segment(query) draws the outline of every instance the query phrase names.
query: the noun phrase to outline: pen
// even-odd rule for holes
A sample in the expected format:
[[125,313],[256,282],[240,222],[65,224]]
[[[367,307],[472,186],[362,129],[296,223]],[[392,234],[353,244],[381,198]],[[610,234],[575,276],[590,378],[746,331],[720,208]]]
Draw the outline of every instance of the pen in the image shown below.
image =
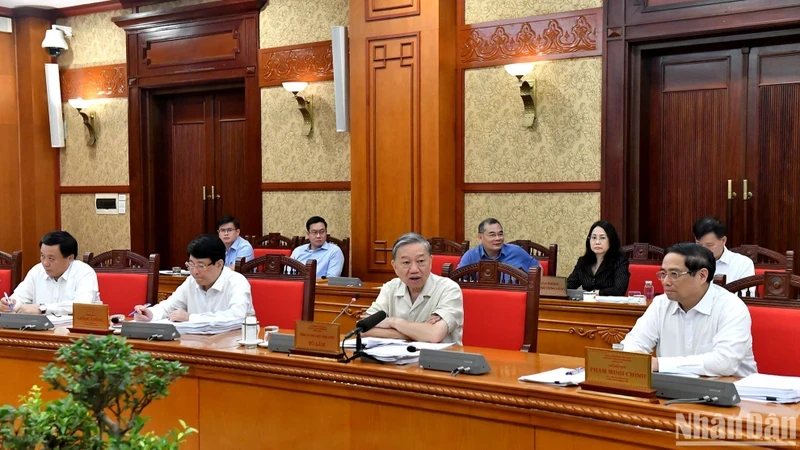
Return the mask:
[[11,311],[13,311],[13,309],[14,305],[11,302],[9,298],[7,293],[5,291],[4,293],[4,297]]
[[[128,317],[131,317],[135,315],[136,311],[135,310],[128,314]],[[146,305],[142,305],[146,308],[152,306],[151,304],[144,304]]]
[[566,375],[574,375],[578,374],[583,373],[585,369],[583,367],[579,367],[574,369],[573,369],[566,372]]

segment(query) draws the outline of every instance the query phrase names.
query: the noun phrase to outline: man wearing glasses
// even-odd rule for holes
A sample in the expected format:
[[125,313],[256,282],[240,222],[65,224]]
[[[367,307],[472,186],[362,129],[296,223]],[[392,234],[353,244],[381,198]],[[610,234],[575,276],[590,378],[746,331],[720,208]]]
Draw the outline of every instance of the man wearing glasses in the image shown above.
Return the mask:
[[291,258],[304,263],[311,259],[317,260],[317,278],[326,277],[339,277],[342,273],[344,261],[344,256],[341,250],[337,245],[327,242],[327,223],[322,217],[314,216],[309,219],[306,223],[307,235],[309,244],[299,246],[292,251]]
[[219,237],[226,247],[225,262],[225,266],[233,268],[237,259],[243,257],[248,261],[253,259],[254,253],[252,245],[246,240],[240,237],[240,225],[238,220],[231,216],[227,216],[220,219],[217,223],[217,230]]
[[650,353],[656,347],[656,357],[652,359],[652,369],[659,372],[691,374],[703,376],[731,376],[744,377],[757,372],[752,348],[751,319],[747,307],[736,295],[713,283],[716,265],[713,253],[703,246],[693,243],[681,243],[668,248],[657,277],[662,282],[665,293],[656,297],[622,342],[624,351]]
[[224,265],[225,246],[219,238],[211,233],[200,236],[188,245],[189,260],[185,263],[191,274],[175,291],[169,298],[155,306],[141,305],[134,306],[134,317],[136,321],[147,322],[154,320],[168,319],[175,322],[197,322],[234,319],[243,320],[248,311],[252,310],[251,288],[249,283],[243,275],[232,270]]
[[532,256],[519,246],[511,244],[504,244],[504,235],[502,226],[498,220],[493,218],[487,218],[478,225],[478,238],[480,245],[466,252],[462,257],[458,265],[458,268],[484,260],[495,260],[499,262],[507,264],[520,269],[527,273],[529,268],[539,266],[538,260]]

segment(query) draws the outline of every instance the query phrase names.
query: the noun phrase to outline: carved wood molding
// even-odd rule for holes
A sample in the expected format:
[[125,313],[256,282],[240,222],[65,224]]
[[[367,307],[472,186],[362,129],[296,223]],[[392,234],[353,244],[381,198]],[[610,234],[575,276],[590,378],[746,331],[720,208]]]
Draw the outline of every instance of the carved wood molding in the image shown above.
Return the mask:
[[514,62],[595,56],[602,54],[602,41],[598,41],[598,35],[602,30],[602,8],[590,9],[501,21],[465,25],[458,32],[459,66],[463,68],[503,65]]
[[63,102],[71,98],[93,99],[116,98],[128,98],[127,67],[125,63],[63,70],[60,73],[61,95]]
[[285,81],[321,81],[333,79],[333,68],[331,40],[311,43],[281,47],[267,48],[259,50],[259,87],[279,86]]
[[625,328],[611,327],[603,327],[599,326],[594,328],[588,328],[571,326],[567,329],[545,328],[539,328],[539,331],[567,333],[592,340],[597,336],[606,343],[610,345],[621,342],[623,340],[630,330]]

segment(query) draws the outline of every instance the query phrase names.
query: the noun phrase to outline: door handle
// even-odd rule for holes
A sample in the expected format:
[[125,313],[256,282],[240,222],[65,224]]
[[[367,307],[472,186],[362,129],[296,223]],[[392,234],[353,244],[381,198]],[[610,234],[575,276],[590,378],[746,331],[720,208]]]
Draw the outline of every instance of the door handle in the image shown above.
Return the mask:
[[748,180],[744,178],[743,183],[743,196],[745,201],[751,199],[753,196],[752,191],[751,193],[748,189]]
[[221,196],[215,194],[215,185],[212,185],[211,188],[211,196],[208,198],[215,200],[220,198]]
[[202,187],[202,199],[204,203],[206,200],[206,187],[204,184]]
[[727,183],[727,198],[728,200],[732,200],[736,197],[736,193],[733,189],[733,180],[728,178]]

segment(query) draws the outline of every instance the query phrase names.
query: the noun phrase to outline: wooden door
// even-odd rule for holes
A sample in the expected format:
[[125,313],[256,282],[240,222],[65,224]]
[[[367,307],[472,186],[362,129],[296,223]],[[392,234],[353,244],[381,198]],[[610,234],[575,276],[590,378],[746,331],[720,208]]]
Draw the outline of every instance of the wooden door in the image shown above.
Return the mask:
[[649,109],[646,113],[642,136],[640,162],[643,172],[640,176],[641,194],[639,240],[664,247],[693,239],[691,228],[695,220],[706,215],[716,216],[729,222],[729,236],[738,242],[742,229],[735,225],[742,211],[738,203],[727,199],[727,180],[738,180],[742,178],[744,163],[745,129],[745,91],[742,50],[736,49],[653,57],[650,63]]
[[[782,253],[790,249],[800,256],[800,161],[800,44],[795,44],[754,47],[749,53],[747,171],[748,191],[752,193],[752,197],[741,202],[746,209],[745,228],[747,241]],[[743,181],[738,190],[743,191]],[[750,196],[745,191],[743,199]]]

